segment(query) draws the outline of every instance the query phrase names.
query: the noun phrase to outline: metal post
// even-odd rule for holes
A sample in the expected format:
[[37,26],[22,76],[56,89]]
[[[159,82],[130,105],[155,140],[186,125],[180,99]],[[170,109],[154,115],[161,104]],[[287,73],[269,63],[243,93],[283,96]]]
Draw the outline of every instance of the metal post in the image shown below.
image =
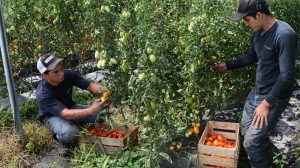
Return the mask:
[[17,98],[15,90],[14,83],[12,75],[12,71],[10,67],[9,54],[7,41],[5,25],[4,24],[4,20],[2,8],[2,0],[0,0],[0,41],[1,53],[3,61],[4,70],[8,89],[11,106],[13,113],[14,123],[17,133],[21,135],[23,134],[23,126],[21,122],[19,111]]

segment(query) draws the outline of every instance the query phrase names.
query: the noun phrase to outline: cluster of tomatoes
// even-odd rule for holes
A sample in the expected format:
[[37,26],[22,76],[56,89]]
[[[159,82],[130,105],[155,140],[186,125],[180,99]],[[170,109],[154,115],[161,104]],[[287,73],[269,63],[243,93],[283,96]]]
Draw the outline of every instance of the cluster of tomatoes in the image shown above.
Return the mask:
[[192,125],[185,134],[185,135],[187,138],[194,134],[194,135],[198,135],[200,132],[200,123],[192,123]]
[[230,141],[222,135],[220,134],[210,134],[207,138],[206,136],[205,145],[217,147],[230,148],[234,148],[236,144],[234,143],[236,142]]
[[227,168],[224,166],[217,166],[206,164],[203,165],[206,166],[214,168]]
[[113,128],[110,130],[105,129],[100,127],[95,127],[97,128],[91,128],[93,129],[89,130],[89,134],[93,136],[102,137],[112,138],[116,138],[121,139],[126,137],[126,134],[122,132],[118,131],[114,128]]
[[107,90],[105,91],[104,91],[100,99],[101,102],[104,102],[105,101],[112,96],[112,92],[108,90]]
[[183,143],[181,141],[177,142],[173,141],[175,142],[171,142],[173,143],[169,146],[169,150],[172,151],[175,149],[180,149],[181,148]]

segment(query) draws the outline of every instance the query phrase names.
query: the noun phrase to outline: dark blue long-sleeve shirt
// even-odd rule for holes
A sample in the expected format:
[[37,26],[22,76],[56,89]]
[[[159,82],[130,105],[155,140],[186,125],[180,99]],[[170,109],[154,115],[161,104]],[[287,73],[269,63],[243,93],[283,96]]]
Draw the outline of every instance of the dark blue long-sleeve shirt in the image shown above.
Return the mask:
[[268,31],[264,33],[259,31],[253,33],[252,40],[252,48],[250,52],[242,57],[236,60],[226,62],[227,69],[231,69],[238,68],[248,65],[252,64],[257,63],[255,89],[257,93],[262,95],[266,95],[266,100],[272,105],[278,100],[288,98],[291,94],[294,88],[295,68],[295,63],[297,52],[297,39],[295,31],[286,23],[282,21],[277,21]]

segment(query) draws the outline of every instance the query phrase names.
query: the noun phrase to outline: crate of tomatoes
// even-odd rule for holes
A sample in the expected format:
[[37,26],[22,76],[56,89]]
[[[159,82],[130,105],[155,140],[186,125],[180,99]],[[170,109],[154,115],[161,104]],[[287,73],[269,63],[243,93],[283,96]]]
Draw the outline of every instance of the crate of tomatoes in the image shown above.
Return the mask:
[[106,122],[101,122],[103,123],[95,123],[89,126],[88,126],[86,135],[84,137],[84,142],[87,143],[91,144],[95,144],[102,149],[103,152],[107,154],[113,154],[121,148],[125,147],[132,144],[137,144],[138,142],[138,127],[129,125],[126,127],[122,124],[114,124],[113,126]]
[[198,145],[198,154],[199,166],[205,168],[213,168],[211,167],[220,168],[236,168],[238,164],[239,152],[240,148],[239,143],[239,135],[240,123],[225,122],[209,121],[208,122],[200,139]]

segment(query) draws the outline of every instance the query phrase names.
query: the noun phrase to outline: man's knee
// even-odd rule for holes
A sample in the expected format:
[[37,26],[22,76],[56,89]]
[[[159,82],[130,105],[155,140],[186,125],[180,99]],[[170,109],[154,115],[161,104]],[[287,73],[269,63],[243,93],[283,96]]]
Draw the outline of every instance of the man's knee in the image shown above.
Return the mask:
[[261,152],[265,150],[266,144],[266,142],[267,136],[264,131],[259,131],[256,129],[250,128],[246,134],[245,134],[244,138],[243,145],[246,150],[248,154],[248,155],[253,156],[261,155]]
[[78,128],[77,127],[73,125],[74,126],[70,126],[62,128],[59,133],[56,134],[56,138],[59,139],[57,140],[64,144],[71,145],[77,143],[79,136],[79,132],[80,132]]
[[244,138],[243,145],[246,150],[248,150],[252,148],[256,148],[254,146],[253,139],[249,138]]

